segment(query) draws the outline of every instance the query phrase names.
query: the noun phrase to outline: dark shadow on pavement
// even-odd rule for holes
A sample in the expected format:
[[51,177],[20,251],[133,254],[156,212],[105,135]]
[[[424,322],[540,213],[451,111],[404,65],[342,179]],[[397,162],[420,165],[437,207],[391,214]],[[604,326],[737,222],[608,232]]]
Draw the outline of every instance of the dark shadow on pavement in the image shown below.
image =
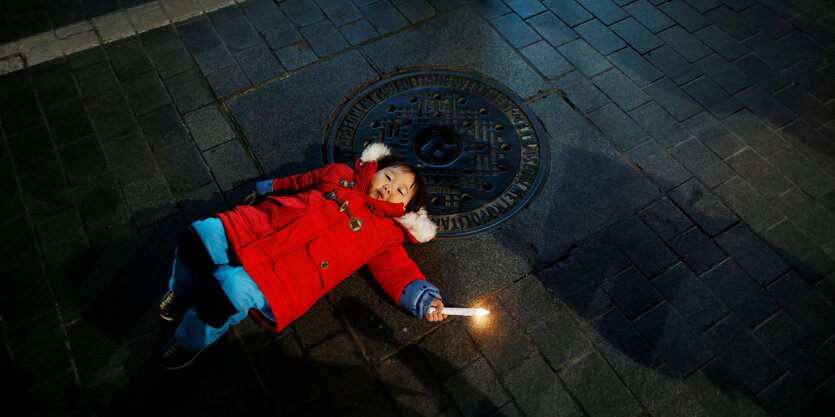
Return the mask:
[[[719,210],[720,200],[693,178],[678,186],[644,210],[631,215],[573,247],[555,263],[535,274],[570,311],[576,328],[586,334],[620,379],[637,397],[650,413],[703,411],[710,415],[827,415],[835,410],[827,395],[831,393],[835,359],[827,341],[835,329],[835,308],[813,287],[829,270],[816,269],[793,257],[788,249],[769,245],[727,209]],[[592,153],[574,152],[558,156],[568,172],[609,162]],[[557,371],[574,358],[549,355],[546,348],[545,357]],[[635,169],[624,162],[620,165],[624,175]],[[564,204],[554,200],[543,204],[560,207]],[[564,349],[571,349],[572,342],[566,340]],[[572,198],[558,194],[555,198]]]

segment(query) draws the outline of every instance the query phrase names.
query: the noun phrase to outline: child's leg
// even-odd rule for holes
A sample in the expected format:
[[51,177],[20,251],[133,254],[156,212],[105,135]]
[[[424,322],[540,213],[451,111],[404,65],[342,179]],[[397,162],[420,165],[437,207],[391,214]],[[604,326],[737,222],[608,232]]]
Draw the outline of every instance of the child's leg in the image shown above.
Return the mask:
[[199,351],[206,348],[213,343],[229,330],[229,326],[225,325],[220,328],[210,326],[201,320],[197,315],[196,311],[194,308],[187,310],[175,332],[174,336],[174,340],[183,348],[190,351]]
[[186,299],[192,299],[195,295],[196,289],[199,283],[204,277],[189,268],[184,264],[175,256],[174,263],[172,269],[172,275],[169,281],[169,288],[173,293]]
[[172,271],[172,276],[169,282],[169,289],[179,297],[190,299],[194,297],[199,283],[205,278],[210,276],[215,265],[200,238],[193,230],[189,229],[183,233],[177,248]]
[[[226,308],[215,303],[208,307],[202,307],[206,304],[198,304],[197,308],[190,309],[184,317],[174,336],[177,343],[185,349],[194,351],[204,349],[213,343],[229,330],[231,326],[238,323],[245,318],[251,308],[262,309],[266,304],[266,299],[256,285],[242,267],[238,266],[221,265],[215,268],[214,275],[223,291],[217,296],[226,296],[229,300],[217,300],[221,305],[225,302],[231,303],[227,317],[218,317],[218,312]],[[211,312],[202,311],[210,308]]]

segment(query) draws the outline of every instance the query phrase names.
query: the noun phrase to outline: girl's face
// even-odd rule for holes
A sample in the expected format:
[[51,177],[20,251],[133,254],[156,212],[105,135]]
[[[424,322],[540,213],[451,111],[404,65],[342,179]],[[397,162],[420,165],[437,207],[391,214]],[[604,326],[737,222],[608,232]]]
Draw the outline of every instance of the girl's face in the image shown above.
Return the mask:
[[376,199],[392,203],[400,203],[405,204],[409,202],[414,195],[413,187],[415,179],[415,174],[405,170],[400,166],[388,167],[377,171],[372,177],[367,190],[367,195]]

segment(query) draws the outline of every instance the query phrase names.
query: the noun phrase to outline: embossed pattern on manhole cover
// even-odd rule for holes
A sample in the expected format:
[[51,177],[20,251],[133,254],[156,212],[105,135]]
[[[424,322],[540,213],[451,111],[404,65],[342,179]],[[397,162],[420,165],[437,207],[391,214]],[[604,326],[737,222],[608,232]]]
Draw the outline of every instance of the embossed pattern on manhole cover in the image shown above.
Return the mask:
[[379,81],[355,93],[339,112],[326,135],[328,162],[354,162],[368,143],[382,142],[399,152],[407,162],[413,165],[426,180],[429,191],[428,213],[439,226],[438,236],[459,236],[488,230],[501,224],[527,204],[547,174],[548,159],[547,138],[532,113],[516,95],[496,82],[466,73],[439,70],[403,73]]

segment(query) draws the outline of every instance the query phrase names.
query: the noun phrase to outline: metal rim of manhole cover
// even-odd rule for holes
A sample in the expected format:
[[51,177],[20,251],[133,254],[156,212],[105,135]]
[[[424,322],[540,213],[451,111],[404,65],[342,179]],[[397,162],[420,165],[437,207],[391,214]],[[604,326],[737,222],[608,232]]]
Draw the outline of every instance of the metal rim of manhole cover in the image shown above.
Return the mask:
[[438,237],[463,236],[492,229],[500,225],[528,204],[547,175],[548,159],[547,137],[540,123],[517,95],[497,82],[478,75],[453,70],[419,70],[392,75],[354,92],[332,121],[326,134],[327,162],[354,162],[369,143],[383,142],[396,151],[425,178],[429,191],[428,214],[439,225]]

